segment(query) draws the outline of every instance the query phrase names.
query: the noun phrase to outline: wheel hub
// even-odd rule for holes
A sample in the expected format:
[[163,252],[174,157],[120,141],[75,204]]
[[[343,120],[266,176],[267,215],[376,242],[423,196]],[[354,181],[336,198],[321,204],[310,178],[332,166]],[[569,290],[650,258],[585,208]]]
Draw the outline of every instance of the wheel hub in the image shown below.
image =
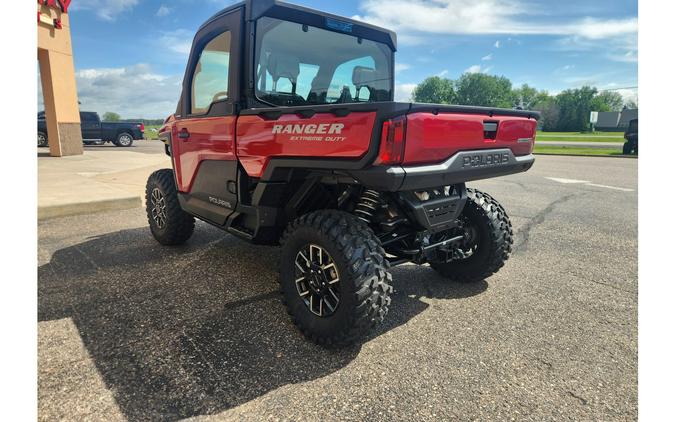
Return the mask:
[[151,208],[152,218],[158,228],[162,228],[166,225],[167,219],[166,208],[166,204],[164,196],[158,188],[154,188],[151,194]]
[[295,260],[295,274],[297,291],[303,301],[310,311],[316,315],[322,317],[330,316],[335,312],[340,302],[339,275],[334,261],[328,252],[320,246],[313,244],[309,244],[299,250]]

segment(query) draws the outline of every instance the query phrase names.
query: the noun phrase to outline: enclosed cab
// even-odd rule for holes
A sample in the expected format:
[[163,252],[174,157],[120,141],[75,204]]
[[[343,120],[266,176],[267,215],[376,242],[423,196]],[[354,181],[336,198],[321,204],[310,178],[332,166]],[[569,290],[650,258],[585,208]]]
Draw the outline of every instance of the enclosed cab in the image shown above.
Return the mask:
[[[167,119],[159,134],[172,158],[173,169],[152,175],[148,185],[148,217],[154,236],[165,245],[185,242],[191,235],[195,217],[254,243],[282,244],[282,287],[292,312],[308,336],[319,342],[343,343],[385,315],[389,301],[389,265],[405,262],[428,263],[450,279],[468,281],[485,278],[499,269],[511,251],[512,229],[504,210],[491,196],[466,188],[465,182],[529,170],[534,161],[533,149],[538,113],[528,111],[462,106],[394,102],[394,59],[397,37],[391,31],[345,18],[272,0],[248,1],[222,10],[200,27],[193,42],[176,113]],[[364,311],[366,301],[372,309]]]

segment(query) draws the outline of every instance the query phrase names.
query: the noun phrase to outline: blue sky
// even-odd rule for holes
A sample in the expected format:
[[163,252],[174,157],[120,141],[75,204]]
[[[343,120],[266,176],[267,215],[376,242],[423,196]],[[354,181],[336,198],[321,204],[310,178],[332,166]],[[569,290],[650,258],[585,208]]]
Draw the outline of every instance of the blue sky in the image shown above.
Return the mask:
[[[396,30],[399,37],[396,78],[398,100],[407,100],[413,87],[427,76],[438,75],[453,79],[468,71],[507,76],[517,86],[524,83],[553,93],[588,84],[604,89],[612,89],[637,86],[637,0],[570,0],[563,2],[547,0],[343,0],[339,1],[293,0],[298,4],[370,22]],[[162,118],[173,112],[179,93],[179,87],[193,34],[203,20],[234,1],[198,0],[73,0],[70,12],[78,87],[82,110],[115,111],[126,117]],[[626,98],[635,98],[637,90],[619,90]]]

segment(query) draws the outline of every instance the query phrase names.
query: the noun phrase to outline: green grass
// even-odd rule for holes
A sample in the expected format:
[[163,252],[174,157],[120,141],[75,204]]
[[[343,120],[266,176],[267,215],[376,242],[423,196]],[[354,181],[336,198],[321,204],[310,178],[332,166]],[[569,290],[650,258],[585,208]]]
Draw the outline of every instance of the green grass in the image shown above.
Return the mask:
[[535,144],[534,153],[551,154],[576,155],[601,156],[617,156],[622,155],[622,151],[618,149],[606,148],[582,148],[563,146],[555,146],[539,145]]
[[547,141],[570,142],[623,142],[623,132],[599,132],[591,133],[569,132],[544,132],[538,131],[536,139],[538,141]]
[[146,125],[145,128],[144,139],[158,139],[158,133],[156,132],[151,131],[150,129],[155,129],[160,130],[158,129],[162,126],[158,125]]

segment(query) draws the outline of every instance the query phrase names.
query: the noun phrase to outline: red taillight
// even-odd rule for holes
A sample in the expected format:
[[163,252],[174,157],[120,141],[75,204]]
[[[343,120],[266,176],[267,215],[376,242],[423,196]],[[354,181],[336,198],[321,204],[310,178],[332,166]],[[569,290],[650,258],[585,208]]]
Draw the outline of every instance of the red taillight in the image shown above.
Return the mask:
[[391,120],[385,121],[383,125],[381,141],[379,155],[375,162],[376,165],[385,165],[400,164],[403,160],[405,147],[406,117],[402,116]]
[[144,132],[145,128],[144,123],[142,123],[136,126],[139,128],[141,132]]

